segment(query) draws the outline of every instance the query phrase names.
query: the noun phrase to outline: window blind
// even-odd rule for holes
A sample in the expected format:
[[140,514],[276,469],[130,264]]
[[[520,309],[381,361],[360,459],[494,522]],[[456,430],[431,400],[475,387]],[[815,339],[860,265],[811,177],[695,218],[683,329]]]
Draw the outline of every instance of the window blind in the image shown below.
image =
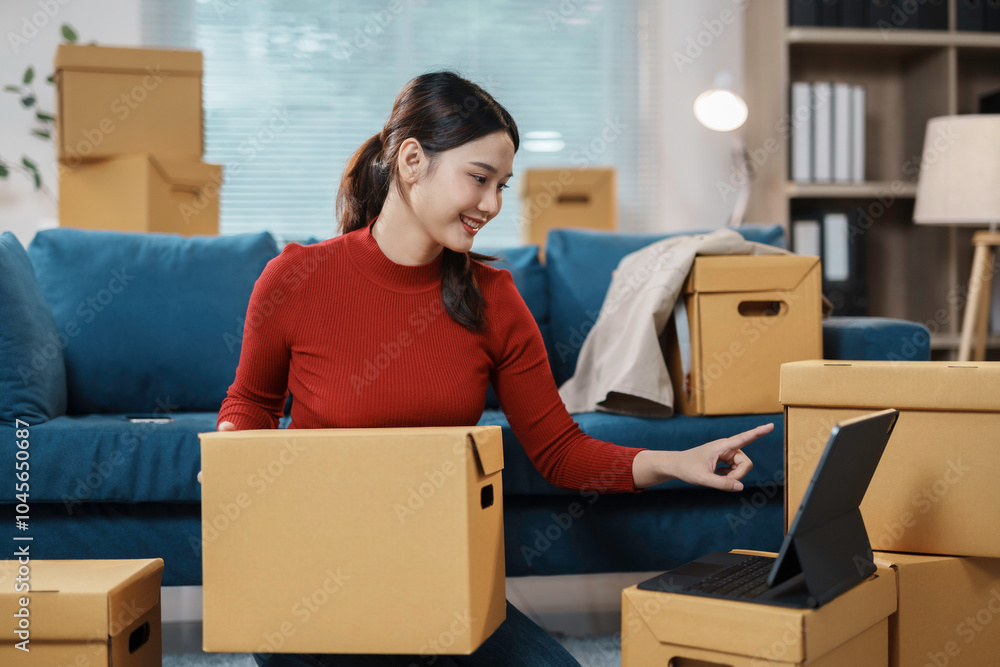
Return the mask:
[[226,166],[221,198],[221,234],[268,230],[284,241],[311,237],[328,238],[336,233],[335,198],[340,177],[349,156],[370,136],[380,131],[402,86],[418,73],[451,68],[486,88],[510,111],[519,127],[521,142],[501,213],[478,235],[477,249],[520,245],[518,175],[530,166],[614,166],[618,168],[620,224],[645,216],[650,196],[643,137],[645,91],[640,90],[642,60],[640,33],[645,20],[643,0],[566,0],[547,2],[532,0],[395,0],[379,3],[314,0],[142,0],[142,37],[147,45],[201,49],[204,55],[205,160]]

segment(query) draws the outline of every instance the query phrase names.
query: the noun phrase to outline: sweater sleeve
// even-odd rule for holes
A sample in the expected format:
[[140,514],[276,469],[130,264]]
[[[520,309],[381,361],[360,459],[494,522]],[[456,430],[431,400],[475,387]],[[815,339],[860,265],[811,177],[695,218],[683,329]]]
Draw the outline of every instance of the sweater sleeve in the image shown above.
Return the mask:
[[498,288],[491,304],[494,332],[499,347],[490,379],[505,414],[515,434],[534,465],[549,482],[558,487],[576,490],[592,490],[603,493],[616,492],[637,492],[632,475],[632,460],[641,449],[620,446],[586,436],[569,414],[560,397],[551,372],[543,340],[537,325],[506,270],[497,278]]
[[289,336],[297,310],[292,302],[293,293],[282,284],[282,277],[293,271],[301,246],[289,244],[280,255],[269,262],[256,282],[250,298],[244,325],[242,344],[235,380],[228,390],[217,419],[217,425],[224,421],[232,422],[238,430],[277,428],[284,406],[287,394],[290,353]]

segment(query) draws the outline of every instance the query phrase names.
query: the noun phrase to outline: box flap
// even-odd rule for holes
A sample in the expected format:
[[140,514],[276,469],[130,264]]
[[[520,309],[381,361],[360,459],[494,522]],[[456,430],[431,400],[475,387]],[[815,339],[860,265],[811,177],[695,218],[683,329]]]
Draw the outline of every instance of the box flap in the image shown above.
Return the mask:
[[812,406],[879,409],[887,407],[916,410],[980,411],[995,412],[1000,405],[997,390],[1000,385],[1000,362],[846,361],[840,362],[815,360],[786,363],[781,366],[779,401],[786,406]]
[[93,45],[60,44],[57,49],[54,66],[57,73],[62,70],[77,71],[137,72],[200,76],[203,69],[203,56],[201,51],[182,49],[157,49],[112,47]]
[[504,468],[502,438],[502,429],[498,426],[491,426],[477,432],[470,432],[468,438],[474,449],[482,473],[487,476],[500,472]]
[[812,270],[819,270],[819,257],[790,255],[713,255],[696,257],[693,267],[684,286],[685,293],[751,292],[788,290],[796,288]]
[[706,648],[748,657],[766,658],[774,646],[782,647],[782,660],[797,663],[818,658],[891,615],[896,609],[895,575],[891,570],[881,569],[878,574],[817,609],[802,610],[769,605],[639,590],[634,586],[623,591],[623,598],[629,601],[657,640],[664,643],[695,648]]
[[[161,558],[135,560],[38,560],[30,562],[30,592],[16,592],[13,585],[4,585],[0,594],[0,613],[3,619],[5,642],[14,639],[15,614],[19,608],[19,598],[28,597],[32,639],[59,641],[92,640],[96,637],[118,635],[159,602],[163,562]],[[12,583],[16,580],[19,564],[15,561],[2,561],[0,565],[0,580]]]
[[150,160],[166,182],[177,187],[201,190],[209,183],[222,184],[222,166],[195,160],[188,160],[173,158],[162,158],[150,155]]

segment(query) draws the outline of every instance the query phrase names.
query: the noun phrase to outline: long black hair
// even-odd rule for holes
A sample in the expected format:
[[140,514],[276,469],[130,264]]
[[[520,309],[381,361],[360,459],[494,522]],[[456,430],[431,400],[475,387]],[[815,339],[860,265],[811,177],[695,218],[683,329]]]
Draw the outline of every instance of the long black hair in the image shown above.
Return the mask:
[[[484,89],[451,71],[441,71],[421,75],[409,81],[396,98],[391,114],[382,131],[365,142],[348,161],[338,192],[336,207],[340,233],[346,233],[365,227],[380,213],[391,186],[399,188],[397,162],[400,145],[408,138],[417,139],[432,163],[436,154],[499,131],[507,132],[516,151],[519,145],[518,129],[511,115]],[[441,291],[444,306],[450,317],[469,330],[480,331],[484,318],[484,299],[472,272],[471,261],[493,261],[495,257],[472,252],[462,253],[443,248]]]

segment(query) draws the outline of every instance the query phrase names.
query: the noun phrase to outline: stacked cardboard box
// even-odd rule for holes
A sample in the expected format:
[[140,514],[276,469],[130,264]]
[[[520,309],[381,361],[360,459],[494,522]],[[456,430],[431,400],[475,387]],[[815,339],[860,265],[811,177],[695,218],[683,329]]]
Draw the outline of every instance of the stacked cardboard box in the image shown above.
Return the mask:
[[641,590],[634,586],[622,592],[622,666],[673,665],[742,667],[807,665],[811,667],[858,665],[873,667],[886,664],[888,654],[889,618],[896,610],[896,580],[891,568],[880,567],[877,574],[818,609],[801,609],[688,595]]
[[503,447],[499,426],[365,429],[304,429],[200,433],[203,471],[202,505],[204,606],[204,645],[205,651],[409,654],[470,654],[506,619],[502,495]]
[[535,168],[527,169],[520,181],[521,219],[522,240],[525,244],[538,245],[543,253],[549,229],[557,228],[579,228],[600,231],[615,231],[617,227],[617,182],[615,169],[602,167],[574,168],[566,167],[549,169]]
[[222,180],[222,167],[203,163],[202,55],[199,51],[121,48],[64,44],[59,47],[55,60],[57,105],[56,138],[60,178],[60,222],[62,226],[131,231],[174,232],[186,235],[218,233],[219,191]]
[[991,470],[1000,442],[1000,363],[900,362],[811,362],[784,364],[781,371],[781,400],[785,409],[786,530],[801,500],[835,422],[884,408],[900,409],[900,416],[861,507],[878,565],[894,570],[898,591],[898,610],[890,619],[890,664],[897,667],[929,665],[935,667],[995,664],[1000,651],[1000,601],[1000,524],[995,520],[1000,507],[1000,488]]
[[3,620],[3,633],[0,639],[0,664],[13,667],[20,665],[81,665],[115,667],[150,667],[161,664],[160,586],[163,567],[162,559],[136,560],[32,560],[27,556],[17,560],[0,562],[0,616]]

